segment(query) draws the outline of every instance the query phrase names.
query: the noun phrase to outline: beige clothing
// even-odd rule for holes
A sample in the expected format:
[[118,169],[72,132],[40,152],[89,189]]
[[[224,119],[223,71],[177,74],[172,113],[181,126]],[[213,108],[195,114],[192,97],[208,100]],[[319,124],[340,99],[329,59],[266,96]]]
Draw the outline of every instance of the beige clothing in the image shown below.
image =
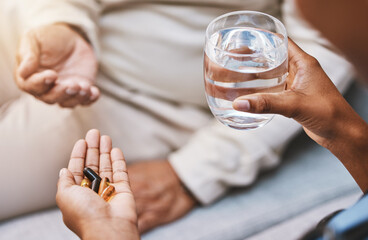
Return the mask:
[[[0,39],[4,60],[0,60],[0,135],[1,169],[6,173],[0,176],[0,190],[7,193],[0,201],[0,219],[54,204],[55,185],[58,170],[66,165],[71,147],[75,140],[82,137],[89,128],[97,128],[112,137],[114,145],[122,148],[129,162],[168,158],[183,182],[203,204],[209,204],[225,193],[229,187],[250,185],[255,179],[259,170],[277,165],[280,159],[280,155],[286,144],[302,128],[292,120],[277,115],[266,127],[253,131],[237,131],[223,126],[214,120],[208,109],[205,99],[202,75],[202,59],[205,28],[212,19],[224,13],[235,10],[256,10],[279,16],[278,0],[204,0],[200,1],[182,0],[153,1],[123,0],[22,0],[12,1],[0,0],[0,16],[11,20],[1,20],[0,36],[5,36]],[[97,84],[104,94],[98,102],[87,108],[68,110],[44,104],[25,94],[21,94],[11,82],[11,65],[9,61],[15,53],[14,43],[21,32],[33,27],[54,22],[66,22],[80,27],[87,35],[98,55],[100,68]],[[303,48],[318,59],[333,81],[342,89],[346,87],[351,75],[351,68],[346,61],[331,50],[325,42],[320,42],[318,34],[309,28],[297,15],[292,1],[286,1],[282,11],[289,35]],[[14,179],[22,191],[15,191],[2,179]],[[12,8],[17,1],[22,8]]]

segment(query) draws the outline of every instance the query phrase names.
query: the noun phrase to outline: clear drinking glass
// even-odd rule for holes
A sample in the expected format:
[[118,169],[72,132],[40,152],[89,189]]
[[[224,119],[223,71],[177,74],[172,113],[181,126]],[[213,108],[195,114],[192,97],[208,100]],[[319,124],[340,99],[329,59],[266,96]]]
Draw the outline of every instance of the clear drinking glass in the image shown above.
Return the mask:
[[232,104],[233,100],[240,96],[254,93],[265,92],[277,92],[285,90],[286,78],[288,70],[287,33],[283,24],[277,19],[267,14],[253,11],[239,11],[226,14],[219,17],[212,21],[207,28],[204,55],[204,77],[207,101],[210,108],[215,117],[222,123],[230,127],[237,129],[255,129],[263,126],[273,118],[273,114],[255,114],[237,111],[233,109]]

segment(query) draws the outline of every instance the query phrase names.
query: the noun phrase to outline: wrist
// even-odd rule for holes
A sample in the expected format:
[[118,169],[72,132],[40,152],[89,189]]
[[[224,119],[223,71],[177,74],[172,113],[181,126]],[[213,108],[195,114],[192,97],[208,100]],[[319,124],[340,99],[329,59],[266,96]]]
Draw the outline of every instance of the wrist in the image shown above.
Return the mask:
[[333,129],[335,133],[332,138],[328,139],[325,147],[335,154],[340,155],[344,153],[358,154],[368,151],[367,145],[368,143],[368,135],[367,133],[368,129],[368,125],[349,105],[350,111],[344,111],[340,116],[336,116],[336,123]]
[[197,205],[199,202],[195,196],[192,192],[185,184],[180,178],[177,174],[175,170],[169,161],[167,159],[166,163],[167,162],[169,168],[173,175],[175,179],[179,182],[181,190],[185,195],[188,199],[189,200],[191,201],[193,206]]
[[327,148],[339,159],[355,180],[364,193],[368,190],[368,125],[359,115],[354,112],[349,118],[352,120],[346,121],[338,127],[336,138],[330,141]]
[[123,220],[119,219],[116,220],[110,219],[94,220],[84,222],[81,226],[81,231],[80,235],[81,239],[90,240],[106,239],[117,240],[123,239],[126,240],[136,240],[140,239],[137,224],[127,220]]

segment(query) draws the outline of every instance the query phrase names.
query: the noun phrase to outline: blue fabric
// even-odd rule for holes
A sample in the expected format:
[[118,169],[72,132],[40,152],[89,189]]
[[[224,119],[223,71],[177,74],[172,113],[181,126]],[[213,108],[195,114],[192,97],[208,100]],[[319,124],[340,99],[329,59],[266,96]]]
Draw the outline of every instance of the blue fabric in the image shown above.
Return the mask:
[[343,211],[333,218],[330,221],[327,225],[327,233],[334,236],[335,239],[351,239],[349,240],[357,239],[355,240],[364,239],[368,239],[368,196],[367,194],[353,206],[350,208]]

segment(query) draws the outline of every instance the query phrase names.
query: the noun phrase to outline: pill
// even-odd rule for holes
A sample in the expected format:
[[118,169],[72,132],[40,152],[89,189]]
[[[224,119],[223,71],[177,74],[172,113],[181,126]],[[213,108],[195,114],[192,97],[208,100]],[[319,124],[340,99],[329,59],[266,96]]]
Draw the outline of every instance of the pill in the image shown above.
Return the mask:
[[91,182],[88,178],[84,178],[81,183],[82,188],[83,187],[86,187],[90,188],[91,186]]
[[91,189],[97,193],[98,193],[99,188],[101,180],[97,178],[96,179],[92,181],[92,184]]
[[101,179],[99,175],[90,168],[86,167],[87,168],[84,168],[83,172],[86,177],[91,181],[93,182],[93,180],[98,179],[101,181]]
[[105,177],[104,177],[101,182],[99,188],[98,194],[101,196],[102,192],[106,189],[104,188],[107,188],[110,184],[109,178]]
[[115,192],[115,187],[113,185],[109,185],[106,189],[105,187],[105,190],[102,192],[101,197],[107,202],[112,198]]

